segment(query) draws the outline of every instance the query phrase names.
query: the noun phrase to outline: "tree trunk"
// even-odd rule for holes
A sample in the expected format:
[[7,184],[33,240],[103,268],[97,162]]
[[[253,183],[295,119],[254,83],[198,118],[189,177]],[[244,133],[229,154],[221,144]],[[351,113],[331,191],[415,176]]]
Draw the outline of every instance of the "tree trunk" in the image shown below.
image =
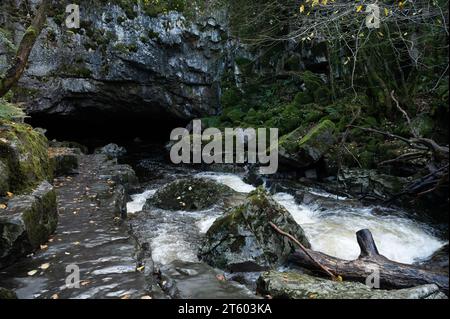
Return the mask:
[[50,8],[51,0],[43,0],[31,24],[26,31],[22,39],[16,54],[9,68],[6,72],[4,77],[0,79],[0,97],[2,97],[18,82],[26,67],[30,53],[38,37],[45,25],[49,8]]
[[377,247],[369,230],[362,230],[357,233],[357,240],[361,249],[361,253],[358,259],[351,261],[342,260],[325,254],[307,249],[307,252],[314,258],[315,262],[304,252],[300,250],[296,251],[290,258],[291,262],[302,267],[324,274],[323,270],[317,267],[317,262],[327,268],[335,274],[343,277],[343,280],[357,281],[365,283],[368,277],[378,271],[380,278],[380,289],[405,288],[428,284],[435,284],[444,292],[448,294],[449,279],[447,275],[423,269],[416,266],[398,263],[390,260],[379,254]]

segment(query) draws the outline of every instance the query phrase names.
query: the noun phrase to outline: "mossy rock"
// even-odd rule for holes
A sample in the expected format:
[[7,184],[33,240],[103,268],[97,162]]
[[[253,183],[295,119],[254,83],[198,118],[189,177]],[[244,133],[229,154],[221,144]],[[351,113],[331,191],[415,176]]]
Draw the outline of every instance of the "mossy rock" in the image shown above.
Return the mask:
[[176,210],[195,211],[207,209],[224,201],[227,196],[231,196],[235,194],[235,191],[228,187],[210,180],[199,178],[191,178],[189,179],[178,180],[169,184],[158,191],[156,193],[144,206],[144,210],[151,209],[152,206],[169,210]]
[[201,248],[199,254],[203,260],[212,266],[232,272],[260,271],[281,265],[286,261],[288,256],[295,251],[296,247],[291,241],[275,232],[268,222],[272,222],[295,237],[307,247],[311,247],[302,228],[295,221],[288,211],[281,206],[261,187],[248,195],[245,203],[231,209],[224,217],[217,219],[207,233],[204,244]]
[[30,253],[39,248],[39,246],[47,241],[49,237],[56,229],[58,218],[56,198],[56,194],[52,186],[47,181],[43,181],[33,192],[27,195],[22,195],[14,197],[8,202],[5,210],[0,211],[0,268],[8,266],[17,259]]
[[280,156],[286,160],[300,167],[307,167],[319,161],[331,148],[334,144],[336,140],[334,123],[326,119],[308,131],[302,126],[289,134],[282,137],[279,142],[279,146]]
[[18,194],[29,191],[43,180],[51,181],[53,178],[53,169],[48,154],[48,142],[45,136],[41,133],[35,130],[29,125],[0,120],[0,158],[4,164],[8,167],[9,173],[8,183],[10,192]]

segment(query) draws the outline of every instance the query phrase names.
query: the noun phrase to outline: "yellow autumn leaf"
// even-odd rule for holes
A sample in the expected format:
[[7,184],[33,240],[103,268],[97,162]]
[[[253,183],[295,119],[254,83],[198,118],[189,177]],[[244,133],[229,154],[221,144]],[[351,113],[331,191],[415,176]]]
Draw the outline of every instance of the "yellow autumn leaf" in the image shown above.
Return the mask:
[[53,300],[59,299],[59,295],[57,294],[55,294],[51,296],[51,299],[55,299]]
[[319,5],[319,0],[312,0],[312,1],[311,7],[313,7],[317,5]]
[[0,204],[0,209],[5,209],[8,207],[4,204]]
[[8,198],[11,198],[15,195],[11,192],[6,192],[6,194]]
[[361,5],[357,6],[356,11],[357,13],[358,11],[358,13],[362,11],[363,7],[364,6]]
[[327,5],[328,1],[329,0],[322,0],[322,5]]
[[305,10],[305,6],[302,4],[300,7],[300,13],[303,13]]
[[33,276],[39,271],[35,270],[31,270],[33,271],[30,271],[26,274],[29,276]]
[[45,263],[43,264],[39,267],[40,269],[45,270],[49,268],[50,266],[50,264],[49,263]]
[[139,272],[142,272],[145,268],[145,266],[142,266],[135,269]]
[[386,16],[390,15],[389,14],[389,10],[386,8],[384,8],[385,17]]

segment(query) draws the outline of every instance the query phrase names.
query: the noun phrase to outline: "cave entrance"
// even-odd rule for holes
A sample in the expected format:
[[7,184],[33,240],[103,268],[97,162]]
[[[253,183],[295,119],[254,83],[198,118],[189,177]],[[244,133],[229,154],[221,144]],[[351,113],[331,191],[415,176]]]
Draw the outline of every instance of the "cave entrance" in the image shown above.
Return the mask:
[[92,152],[95,148],[103,146],[110,143],[115,143],[125,147],[130,150],[133,148],[141,148],[146,145],[164,145],[170,138],[170,132],[177,127],[184,127],[188,124],[188,120],[182,120],[169,114],[145,114],[125,112],[103,112],[96,110],[84,110],[70,115],[48,114],[35,114],[26,121],[34,127],[40,127],[47,130],[46,136],[51,140],[55,139],[59,141],[74,141],[86,146]]

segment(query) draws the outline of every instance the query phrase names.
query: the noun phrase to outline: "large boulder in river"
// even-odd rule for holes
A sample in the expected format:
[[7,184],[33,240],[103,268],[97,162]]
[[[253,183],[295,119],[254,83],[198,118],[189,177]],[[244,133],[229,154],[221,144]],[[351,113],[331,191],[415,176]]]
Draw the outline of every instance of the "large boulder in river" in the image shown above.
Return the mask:
[[308,131],[301,127],[290,133],[280,138],[279,145],[279,152],[280,156],[285,162],[302,168],[307,167],[319,161],[330,149],[334,144],[336,140],[335,131],[335,124],[329,120],[325,120]]
[[144,210],[148,210],[153,206],[163,209],[172,210],[179,210],[194,211],[207,209],[219,203],[223,203],[227,196],[233,196],[236,192],[227,186],[218,183],[211,180],[200,178],[189,178],[175,181],[158,190],[154,196],[145,203]]
[[19,258],[33,251],[48,240],[49,236],[55,231],[57,224],[58,218],[56,198],[56,194],[52,186],[47,181],[43,181],[31,194],[16,196],[9,200],[5,209],[0,209],[0,268],[5,267]]
[[290,272],[284,273],[274,271],[270,271],[262,274],[257,282],[257,289],[260,294],[265,295],[269,295],[273,298],[284,299],[447,299],[446,295],[442,293],[436,285],[425,285],[412,288],[397,290],[383,290],[373,289],[361,283],[351,282],[340,282],[314,277],[304,274]]
[[215,222],[207,233],[204,245],[200,249],[199,256],[210,265],[233,272],[258,271],[268,269],[283,264],[289,255],[295,251],[295,244],[285,237],[274,231],[269,222],[273,223],[296,238],[306,247],[311,247],[302,228],[295,221],[288,211],[281,206],[261,187],[248,195],[246,203],[231,209],[229,213]]

